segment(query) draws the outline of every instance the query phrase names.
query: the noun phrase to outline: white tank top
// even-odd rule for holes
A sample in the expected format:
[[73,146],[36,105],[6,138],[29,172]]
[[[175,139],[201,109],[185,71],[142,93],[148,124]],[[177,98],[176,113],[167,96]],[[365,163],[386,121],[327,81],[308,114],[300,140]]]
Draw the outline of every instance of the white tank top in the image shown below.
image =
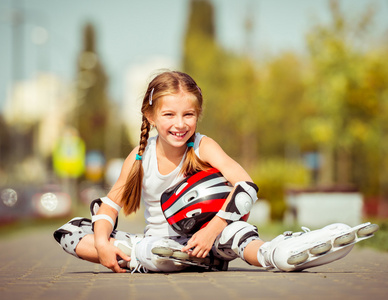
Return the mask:
[[[162,236],[178,236],[179,234],[175,232],[164,217],[161,207],[160,199],[163,192],[183,179],[183,176],[179,174],[186,155],[184,155],[178,167],[170,173],[166,175],[159,174],[156,152],[156,144],[157,136],[148,139],[147,145],[142,157],[142,162],[144,173],[142,191],[142,197],[145,208],[145,213],[144,213],[146,222],[145,235]],[[203,135],[196,133],[195,137],[194,146],[195,153],[199,158],[199,145]]]

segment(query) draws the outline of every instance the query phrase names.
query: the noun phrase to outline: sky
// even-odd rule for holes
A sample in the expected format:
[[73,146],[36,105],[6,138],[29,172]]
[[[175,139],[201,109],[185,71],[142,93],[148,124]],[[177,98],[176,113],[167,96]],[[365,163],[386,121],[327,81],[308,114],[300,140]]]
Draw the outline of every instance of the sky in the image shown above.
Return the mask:
[[[76,73],[76,60],[81,48],[82,28],[88,21],[95,25],[97,36],[97,50],[109,79],[109,93],[112,99],[120,102],[123,98],[125,77],[128,71],[159,57],[168,62],[166,68],[179,65],[188,16],[189,0],[4,0],[0,0],[0,113],[12,82],[22,79],[27,80],[39,71],[50,71],[66,81],[74,80]],[[305,36],[315,22],[327,22],[329,18],[328,0],[211,0],[215,8],[216,33],[218,41],[226,48],[232,51],[242,52],[248,44],[252,53],[264,55],[272,55],[287,50],[304,52]],[[377,9],[371,40],[388,33],[388,0],[340,0],[342,9],[351,16],[359,14],[371,4],[375,5]],[[244,31],[244,23],[248,14],[253,20],[252,38],[248,41]],[[15,16],[21,16],[19,26],[15,25]]]

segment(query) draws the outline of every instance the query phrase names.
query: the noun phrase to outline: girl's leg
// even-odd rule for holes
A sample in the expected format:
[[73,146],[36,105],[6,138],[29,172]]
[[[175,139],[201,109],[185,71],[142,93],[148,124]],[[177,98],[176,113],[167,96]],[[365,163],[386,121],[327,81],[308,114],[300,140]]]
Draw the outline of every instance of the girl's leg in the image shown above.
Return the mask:
[[92,234],[88,234],[83,237],[79,242],[75,250],[77,256],[85,260],[96,263],[99,263],[99,260],[97,252],[95,247],[94,246],[94,235]]
[[[81,258],[88,261],[96,263],[100,263],[97,251],[94,245],[94,235],[92,234],[88,234],[83,237],[79,242],[75,250],[76,254]],[[115,239],[111,238],[110,237],[109,241],[112,245],[114,243]]]
[[264,242],[259,237],[256,226],[255,226],[243,221],[237,221],[228,225],[217,238],[214,244],[213,251],[214,255],[219,258],[228,261],[232,260],[239,257],[251,264],[259,267],[260,265],[257,259],[257,251]]
[[[78,258],[79,258],[78,254],[76,253],[76,249],[81,241],[83,240],[85,236],[89,235],[93,235],[92,224],[90,219],[82,218],[74,218],[59,228],[54,232],[54,237],[55,239],[63,249],[66,252]],[[94,244],[92,247],[94,248]],[[89,242],[90,245],[90,239]]]
[[244,260],[250,264],[255,266],[262,267],[257,258],[257,255],[260,248],[265,242],[261,240],[254,240],[247,245],[244,250]]
[[[56,241],[60,244],[64,251],[76,257],[92,262],[99,263],[97,251],[94,245],[94,234],[92,228],[92,223],[90,219],[82,218],[74,218],[54,232],[54,237]],[[116,231],[113,231],[110,239],[110,243],[114,243],[115,239],[126,239],[130,237],[126,232]]]

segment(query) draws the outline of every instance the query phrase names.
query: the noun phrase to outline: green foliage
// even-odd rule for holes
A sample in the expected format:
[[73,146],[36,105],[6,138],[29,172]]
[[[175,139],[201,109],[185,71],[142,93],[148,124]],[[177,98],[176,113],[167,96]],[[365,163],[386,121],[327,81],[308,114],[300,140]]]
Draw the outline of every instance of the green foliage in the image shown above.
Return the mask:
[[[205,103],[204,115],[198,130],[216,139],[228,154],[237,160],[250,172],[263,167],[263,162],[274,160],[281,161],[299,161],[305,152],[318,152],[322,157],[323,163],[316,179],[319,185],[353,184],[366,195],[388,195],[388,62],[385,58],[388,48],[372,48],[368,42],[368,35],[373,19],[373,11],[367,10],[355,18],[351,18],[341,11],[338,1],[330,1],[331,23],[313,25],[306,39],[309,53],[301,57],[291,52],[285,52],[258,63],[241,54],[229,53],[218,44],[215,37],[213,8],[209,1],[192,1],[190,18],[185,39],[183,63],[184,69],[196,79],[203,92]],[[265,169],[256,179],[268,181],[268,199],[273,198],[274,218],[279,219],[284,209],[283,196],[284,188],[287,184],[281,166]]]
[[[291,53],[283,53],[267,62],[259,70],[259,76],[258,84],[256,88],[258,92],[257,103],[257,120],[256,129],[260,156],[270,157],[275,156],[281,157],[290,155],[289,150],[292,148],[297,149],[304,146],[303,136],[303,132],[300,127],[301,120],[313,109],[309,103],[303,97],[304,90],[303,79],[303,63],[300,58]],[[296,157],[290,157],[292,160]]]
[[271,220],[282,220],[286,209],[285,196],[286,189],[292,187],[305,187],[309,185],[309,174],[305,167],[299,163],[275,159],[271,159],[269,160],[264,160],[259,163],[256,169],[251,171],[252,178],[259,188],[259,192],[258,194],[259,198],[265,199],[270,202],[271,210]]
[[[346,17],[341,10],[337,1],[331,1],[332,22],[327,25],[317,25],[313,27],[307,39],[310,56],[310,75],[306,82],[305,97],[314,103],[317,109],[315,113],[305,118],[304,125],[306,133],[319,149],[326,149],[322,153],[327,164],[322,171],[320,184],[347,184],[352,183],[373,194],[379,193],[378,184],[372,184],[387,177],[386,168],[377,167],[373,161],[376,156],[383,163],[385,143],[386,130],[382,128],[383,124],[382,117],[386,115],[387,63],[382,60],[383,52],[378,59],[375,54],[364,46],[373,15],[373,11],[367,10],[355,20]],[[367,176],[359,176],[364,171],[371,174]]]
[[216,139],[228,152],[231,156],[244,159],[244,166],[252,163],[257,155],[257,123],[260,117],[258,113],[257,100],[257,72],[253,64],[248,58],[229,53],[220,47],[216,42],[214,34],[213,6],[207,1],[192,1],[191,10],[184,46],[184,55],[183,62],[184,70],[194,77],[201,88],[205,99],[205,113],[199,128],[202,132]]

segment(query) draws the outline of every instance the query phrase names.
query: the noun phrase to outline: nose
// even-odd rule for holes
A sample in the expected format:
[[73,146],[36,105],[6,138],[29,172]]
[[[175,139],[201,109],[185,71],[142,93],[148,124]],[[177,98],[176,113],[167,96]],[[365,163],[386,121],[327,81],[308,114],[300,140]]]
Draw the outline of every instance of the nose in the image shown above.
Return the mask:
[[178,116],[176,120],[175,126],[180,129],[185,127],[185,122],[183,117],[182,116]]

